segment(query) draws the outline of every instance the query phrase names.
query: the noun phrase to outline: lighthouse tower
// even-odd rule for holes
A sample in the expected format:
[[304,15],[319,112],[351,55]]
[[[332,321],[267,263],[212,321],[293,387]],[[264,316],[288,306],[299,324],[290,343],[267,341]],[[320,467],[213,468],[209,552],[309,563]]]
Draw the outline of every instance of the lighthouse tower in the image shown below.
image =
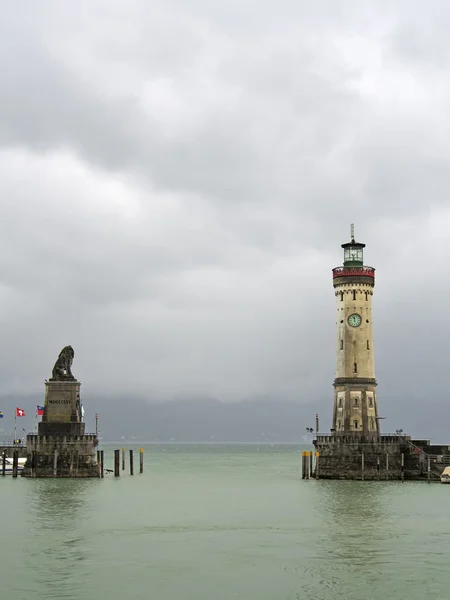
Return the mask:
[[334,383],[334,403],[332,431],[333,435],[343,435],[355,437],[362,436],[374,439],[379,437],[379,424],[377,408],[372,327],[372,300],[375,282],[375,269],[364,265],[363,254],[365,244],[354,241],[354,226],[351,225],[351,242],[341,244],[344,251],[344,265],[333,269],[333,283],[336,300],[336,375]]

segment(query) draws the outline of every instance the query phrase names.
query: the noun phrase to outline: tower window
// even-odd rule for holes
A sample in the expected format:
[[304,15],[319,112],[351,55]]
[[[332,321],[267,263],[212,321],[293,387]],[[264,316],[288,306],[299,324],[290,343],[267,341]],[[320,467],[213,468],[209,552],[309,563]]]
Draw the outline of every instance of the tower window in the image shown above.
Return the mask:
[[344,293],[342,292],[340,292],[340,300],[343,301],[344,297]]
[[338,400],[338,407],[342,407],[342,399],[341,396]]
[[357,407],[358,405],[358,399],[356,396],[354,399],[354,406]]
[[337,429],[340,430],[341,428],[341,420],[338,420],[338,425]]
[[341,339],[340,342],[340,349],[343,350],[343,346],[344,342],[343,344],[343,339]]
[[368,293],[366,290],[365,295],[366,302],[368,299]]
[[375,428],[375,423],[374,418],[371,418],[370,422],[370,426],[373,431]]
[[367,349],[370,350],[370,347],[369,340],[367,340]]
[[353,290],[352,295],[353,293],[353,300],[356,300],[356,290]]
[[369,398],[369,407],[373,407],[373,399],[371,395]]
[[355,430],[358,429],[358,422],[356,419],[354,422],[354,428]]
[[356,373],[357,373],[357,364],[355,361],[354,365],[354,369],[353,372]]

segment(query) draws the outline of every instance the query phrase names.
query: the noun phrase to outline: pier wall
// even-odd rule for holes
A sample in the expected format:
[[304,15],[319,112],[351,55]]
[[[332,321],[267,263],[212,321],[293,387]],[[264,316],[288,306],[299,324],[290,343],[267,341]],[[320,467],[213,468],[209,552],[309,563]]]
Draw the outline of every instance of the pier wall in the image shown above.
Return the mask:
[[[450,451],[448,446],[430,445],[428,441],[420,440],[412,440],[407,436],[381,436],[371,439],[366,437],[318,435],[314,443],[316,450],[319,454],[318,465],[318,477],[325,479],[360,480],[428,480],[438,480],[444,468],[450,464]],[[430,460],[430,477],[428,473],[428,464]]]
[[5,453],[8,458],[13,458],[13,450],[18,450],[18,458],[26,458],[27,454],[26,444],[19,444],[15,445],[9,444],[4,445],[0,445],[0,457]]
[[21,476],[28,477],[72,477],[77,478],[98,477],[99,475],[96,457],[96,448],[98,444],[98,440],[95,434],[67,436],[53,436],[30,434],[27,438],[27,461]]

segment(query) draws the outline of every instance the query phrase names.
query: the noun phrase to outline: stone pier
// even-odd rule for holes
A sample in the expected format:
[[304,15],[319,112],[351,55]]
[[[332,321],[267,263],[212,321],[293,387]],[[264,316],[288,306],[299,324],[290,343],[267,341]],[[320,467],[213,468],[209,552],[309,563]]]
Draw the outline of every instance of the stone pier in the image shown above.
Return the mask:
[[81,383],[74,378],[71,372],[71,367],[74,354],[72,347],[67,346],[61,352],[55,365],[52,378],[45,384],[46,388],[44,406],[44,414],[41,421],[38,425],[38,434],[28,434],[26,445],[28,458],[21,476],[28,477],[72,477],[76,478],[99,477],[96,456],[98,441],[96,434],[86,434],[81,405],[80,392]]
[[315,449],[319,453],[318,466],[318,476],[322,479],[363,480],[439,480],[441,474],[445,467],[450,465],[450,447],[446,445],[432,445],[429,440],[413,440],[410,436],[404,435],[390,434],[371,437],[350,435],[318,434],[314,442]]

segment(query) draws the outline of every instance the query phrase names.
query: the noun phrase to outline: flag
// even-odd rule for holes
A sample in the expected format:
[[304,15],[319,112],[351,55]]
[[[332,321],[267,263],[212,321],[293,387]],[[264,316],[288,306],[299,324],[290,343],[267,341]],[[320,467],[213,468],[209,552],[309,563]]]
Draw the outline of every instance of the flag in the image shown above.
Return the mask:
[[19,408],[16,407],[16,417],[24,417],[25,415],[25,411],[23,409]]
[[37,416],[41,416],[44,415],[44,407],[37,405]]
[[0,418],[4,418],[2,417],[4,416],[2,411],[0,411]]

